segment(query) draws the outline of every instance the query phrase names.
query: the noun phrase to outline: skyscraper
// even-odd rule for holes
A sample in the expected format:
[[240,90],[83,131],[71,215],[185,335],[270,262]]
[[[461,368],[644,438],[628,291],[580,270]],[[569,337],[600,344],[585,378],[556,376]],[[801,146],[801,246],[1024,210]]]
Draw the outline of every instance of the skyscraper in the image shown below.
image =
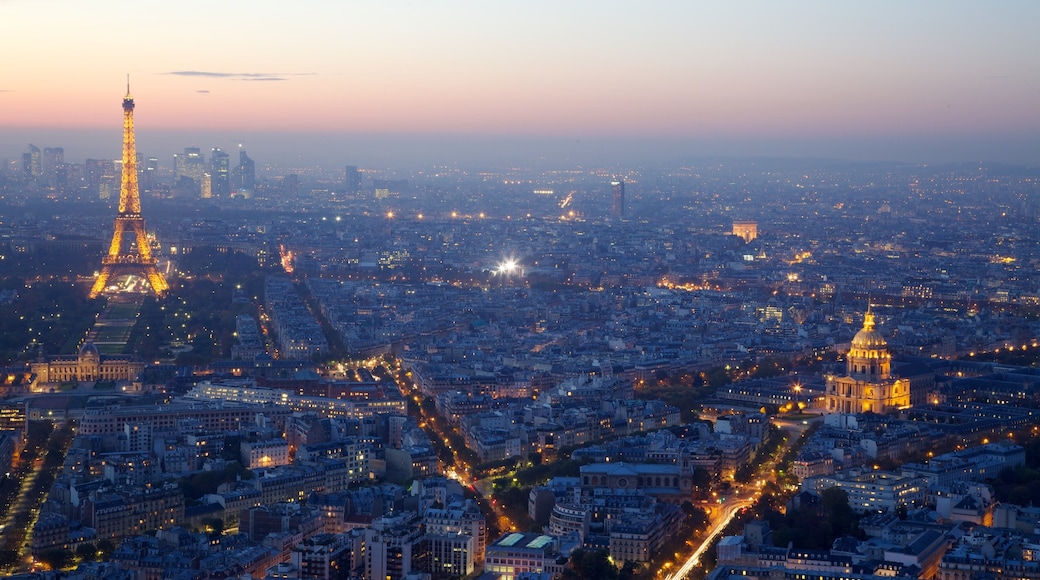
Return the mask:
[[139,173],[141,181],[141,189],[147,192],[152,192],[155,188],[157,183],[158,161],[157,157],[148,157],[143,164],[139,164],[140,169]]
[[190,179],[196,194],[197,194],[202,182],[202,176],[205,171],[205,160],[199,148],[195,147],[186,147],[183,154],[174,154],[175,183],[180,184],[184,178]]
[[231,192],[230,173],[230,159],[227,153],[218,148],[213,148],[211,156],[211,171],[210,169],[212,194],[217,197],[229,197]]
[[87,191],[91,194],[95,194],[102,199],[106,199],[110,197],[117,181],[118,173],[116,170],[116,164],[113,160],[105,159],[86,159],[84,166],[84,180],[86,184]]
[[21,171],[20,175],[21,179],[24,183],[28,183],[32,181],[31,171],[32,161],[32,153],[23,153],[21,161]]
[[255,187],[255,163],[247,154],[245,150],[239,150],[239,165],[235,167],[233,178],[233,191],[238,195],[242,195],[246,197],[252,197]]
[[211,176],[209,172],[203,172],[200,188],[200,194],[201,198],[205,199],[209,199],[213,197],[212,186],[212,181]]
[[42,157],[40,149],[32,144],[29,144],[29,153],[23,156],[23,170],[25,174],[25,181],[32,182],[39,180],[42,175]]
[[623,218],[625,211],[625,183],[621,178],[615,177],[611,182],[612,201],[611,208],[611,213],[614,218]]
[[67,191],[69,166],[63,163],[54,168],[51,174],[49,185],[54,188],[54,190],[60,193],[64,193]]
[[64,152],[62,147],[45,147],[42,152],[41,161],[41,173],[43,180],[48,187],[57,187],[57,176],[59,168],[64,167]]
[[361,192],[362,184],[362,178],[357,166],[346,166],[345,171],[345,192],[350,195],[356,195]]

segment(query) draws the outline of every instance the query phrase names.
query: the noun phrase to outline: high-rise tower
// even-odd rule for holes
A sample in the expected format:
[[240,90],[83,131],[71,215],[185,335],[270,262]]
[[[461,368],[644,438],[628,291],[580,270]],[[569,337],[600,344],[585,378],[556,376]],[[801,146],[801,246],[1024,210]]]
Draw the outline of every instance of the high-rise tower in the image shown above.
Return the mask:
[[612,203],[611,204],[611,214],[618,219],[624,217],[625,199],[625,183],[621,178],[615,177],[611,182]]
[[62,147],[45,147],[42,152],[41,163],[41,173],[43,180],[47,186],[57,187],[59,169],[64,166],[64,152]]
[[248,198],[253,196],[255,185],[255,162],[247,154],[245,150],[240,149],[239,154],[239,164],[235,169],[233,175],[233,192],[237,195]]
[[[141,214],[140,198],[138,185],[137,162],[133,117],[134,101],[130,93],[128,83],[126,95],[123,100],[123,134],[122,173],[118,213],[115,219],[113,237],[108,254],[102,259],[102,269],[89,294],[90,298],[95,298],[104,291],[109,280],[114,277],[125,274],[138,274],[147,278],[154,293],[162,298],[170,287],[157,266],[156,258],[152,256],[150,243],[147,237],[144,220]],[[124,252],[123,247],[123,238],[128,228],[134,233],[136,246]]]
[[357,166],[345,166],[345,190],[347,194],[356,196],[356,195],[360,194],[362,187],[362,178]]
[[23,155],[23,169],[25,176],[26,182],[34,182],[40,179],[43,173],[42,168],[42,159],[41,150],[33,144],[29,144],[30,153]]
[[210,169],[212,193],[215,197],[225,198],[229,197],[231,193],[230,170],[230,159],[227,153],[218,148],[213,148],[211,156],[211,171]]

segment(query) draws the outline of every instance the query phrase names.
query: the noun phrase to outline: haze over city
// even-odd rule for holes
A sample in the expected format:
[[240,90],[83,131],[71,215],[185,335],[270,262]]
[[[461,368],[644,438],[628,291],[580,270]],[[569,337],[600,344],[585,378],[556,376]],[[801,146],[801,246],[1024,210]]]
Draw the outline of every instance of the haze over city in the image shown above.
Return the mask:
[[0,19],[7,24],[0,48],[8,56],[0,83],[0,157],[16,158],[28,143],[63,145],[70,161],[119,152],[118,99],[128,72],[137,101],[139,150],[166,159],[186,145],[229,147],[243,141],[254,156],[285,164],[301,158],[337,165],[347,159],[360,164],[475,163],[532,163],[549,158],[582,163],[636,163],[688,156],[826,157],[868,161],[1033,163],[1040,148],[1040,65],[1033,23],[1040,19],[1040,5],[1030,2],[744,2],[722,3],[668,2],[423,2],[185,3],[163,6],[107,0],[91,3],[0,1]]

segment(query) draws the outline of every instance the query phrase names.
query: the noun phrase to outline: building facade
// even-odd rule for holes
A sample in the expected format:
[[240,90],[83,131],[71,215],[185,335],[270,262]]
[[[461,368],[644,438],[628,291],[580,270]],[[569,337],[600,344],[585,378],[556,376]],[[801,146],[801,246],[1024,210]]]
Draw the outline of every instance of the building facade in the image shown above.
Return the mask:
[[614,178],[611,182],[611,193],[612,197],[611,204],[611,213],[614,218],[623,218],[625,213],[625,182],[619,178]]
[[826,411],[834,413],[859,413],[868,412],[881,413],[910,406],[910,380],[893,377],[891,373],[891,357],[885,340],[875,328],[874,314],[869,310],[865,314],[863,328],[853,338],[847,357],[846,375],[841,377],[828,377],[826,393]]
[[146,366],[142,359],[131,355],[102,355],[93,343],[85,342],[76,355],[60,355],[37,360],[31,364],[31,372],[36,375],[38,383],[56,383],[70,381],[132,381],[137,379]]

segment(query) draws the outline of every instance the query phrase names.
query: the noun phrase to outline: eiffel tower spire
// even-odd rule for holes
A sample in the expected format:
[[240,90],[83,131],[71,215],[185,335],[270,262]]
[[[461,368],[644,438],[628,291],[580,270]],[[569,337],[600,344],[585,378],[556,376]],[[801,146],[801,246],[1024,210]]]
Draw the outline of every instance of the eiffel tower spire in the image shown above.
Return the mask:
[[[89,294],[92,299],[103,293],[110,279],[125,274],[137,274],[147,278],[154,293],[160,297],[164,296],[170,287],[157,266],[157,261],[151,254],[151,249],[141,211],[137,172],[137,159],[133,115],[135,104],[130,92],[128,74],[127,93],[123,100],[122,108],[124,113],[121,187],[118,211],[114,224],[114,231],[108,254],[102,260],[102,269]],[[136,244],[127,251],[123,250],[123,238],[128,229],[133,232]]]

